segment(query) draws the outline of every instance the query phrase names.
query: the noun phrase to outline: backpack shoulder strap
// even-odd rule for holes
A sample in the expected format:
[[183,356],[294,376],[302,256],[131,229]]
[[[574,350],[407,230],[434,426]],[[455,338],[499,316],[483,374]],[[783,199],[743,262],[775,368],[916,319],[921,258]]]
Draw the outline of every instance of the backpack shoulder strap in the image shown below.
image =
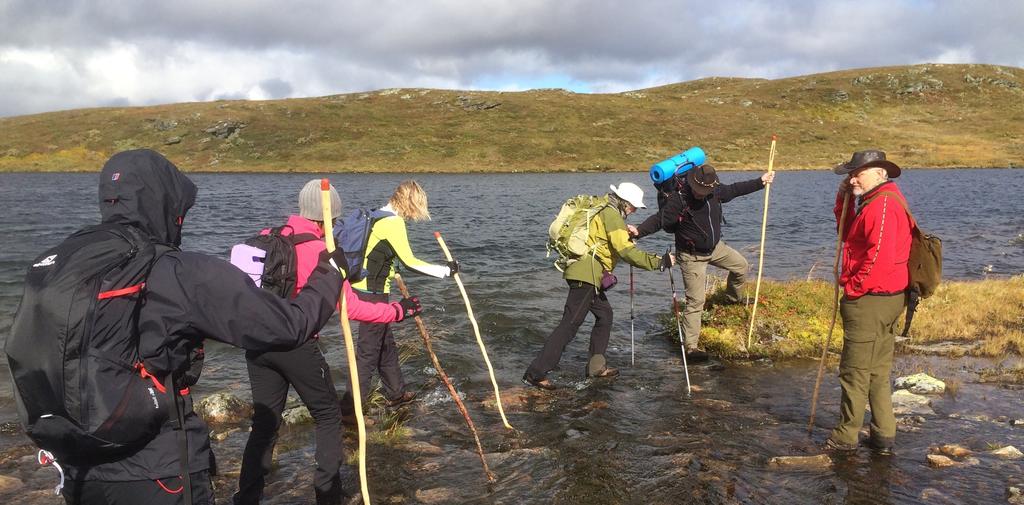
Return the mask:
[[311,233],[305,233],[301,234],[294,234],[289,236],[291,241],[293,245],[297,245],[303,243],[318,240],[317,236]]
[[918,227],[916,220],[913,216],[906,201],[900,194],[889,191],[881,191],[862,203],[862,208],[880,196],[891,196],[904,210],[907,214],[913,229],[919,228]]

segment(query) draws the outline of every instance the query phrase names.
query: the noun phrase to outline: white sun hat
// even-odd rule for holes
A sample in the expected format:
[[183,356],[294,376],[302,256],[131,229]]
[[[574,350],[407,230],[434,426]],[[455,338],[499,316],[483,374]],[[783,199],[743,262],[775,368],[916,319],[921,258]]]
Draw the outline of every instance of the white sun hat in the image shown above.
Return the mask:
[[640,187],[633,183],[627,182],[623,182],[617,188],[614,184],[610,186],[611,191],[624,200],[637,208],[646,208],[643,202],[644,192]]

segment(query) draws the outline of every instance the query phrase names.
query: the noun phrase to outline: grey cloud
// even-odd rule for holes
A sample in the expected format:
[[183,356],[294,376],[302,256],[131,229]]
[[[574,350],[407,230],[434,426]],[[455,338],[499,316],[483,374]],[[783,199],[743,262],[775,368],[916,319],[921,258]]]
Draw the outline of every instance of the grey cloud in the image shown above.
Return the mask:
[[271,98],[285,98],[291,96],[293,89],[291,84],[283,80],[277,78],[273,78],[262,81],[258,86]]
[[[259,88],[272,97],[355,91],[387,87],[468,87],[488,76],[512,76],[531,81],[555,75],[578,81],[597,91],[618,91],[715,75],[772,78],[848,68],[917,63],[966,56],[977,62],[1024,66],[1023,1],[844,0],[723,0],[712,4],[693,0],[639,0],[629,3],[611,0],[482,0],[477,2],[370,0],[337,2],[246,0],[183,0],[176,2],[113,0],[104,2],[23,0],[0,4],[0,19],[5,19],[5,30],[0,33],[0,55],[4,48],[47,48],[60,53],[98,53],[120,43],[134,46],[145,56],[148,71],[188,68],[183,49],[190,45],[214,54],[278,54],[291,65],[289,74],[250,76],[249,82],[228,90],[217,87],[218,74],[182,83],[180,92],[155,99],[170,101],[215,96],[245,96],[241,90]],[[20,109],[18,104],[3,103],[0,112]],[[67,98],[58,96],[50,100],[56,104]],[[8,71],[0,58],[0,74]]]

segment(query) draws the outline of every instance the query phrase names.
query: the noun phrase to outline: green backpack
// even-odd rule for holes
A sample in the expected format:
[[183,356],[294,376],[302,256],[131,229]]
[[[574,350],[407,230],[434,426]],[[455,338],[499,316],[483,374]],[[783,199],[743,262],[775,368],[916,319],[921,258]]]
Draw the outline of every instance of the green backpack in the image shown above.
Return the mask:
[[898,194],[894,192],[882,191],[862,204],[865,205],[873,199],[883,195],[891,196],[906,212],[910,221],[912,230],[912,238],[908,264],[909,280],[907,298],[907,307],[902,337],[908,337],[912,322],[919,300],[930,297],[936,290],[941,282],[942,274],[942,243],[939,237],[925,233],[920,229],[905,200]]
[[607,196],[578,195],[566,201],[562,206],[558,214],[549,227],[549,237],[547,243],[548,257],[553,250],[559,255],[554,264],[555,268],[562,272],[570,265],[586,255],[595,253],[596,245],[591,243],[589,239],[590,231],[590,223],[601,210],[609,205]]

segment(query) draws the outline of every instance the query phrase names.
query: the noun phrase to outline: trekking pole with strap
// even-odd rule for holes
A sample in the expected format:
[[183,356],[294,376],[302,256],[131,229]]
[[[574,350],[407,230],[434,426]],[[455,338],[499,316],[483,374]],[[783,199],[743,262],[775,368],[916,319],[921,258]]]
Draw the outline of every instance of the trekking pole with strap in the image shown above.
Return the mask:
[[[432,348],[429,335],[421,317],[417,315],[414,320],[424,343],[427,352],[438,375],[444,383],[457,407],[464,418],[474,438],[476,446],[487,480],[492,483],[497,480],[490,470],[484,455],[481,443],[473,422],[458,393],[440,363]],[[409,292],[400,274],[395,274],[394,280],[403,297],[409,298]]]
[[[691,396],[691,387],[688,369],[685,344],[685,339],[681,327],[681,319],[679,305],[671,266],[667,269],[669,276],[670,284],[672,292],[672,297],[673,309],[677,325],[678,337],[679,337],[682,356],[687,387],[687,394]],[[667,254],[671,252],[671,249],[665,253]]]
[[[763,218],[761,230],[761,236],[757,275],[755,291],[751,313],[746,346],[748,353],[752,343],[752,337],[754,329],[762,277],[766,235],[766,230],[771,183],[766,183],[765,188]],[[773,134],[769,153],[768,174],[773,173],[773,166],[776,149],[776,145],[777,137]]]
[[834,279],[833,302],[833,312],[829,329],[822,345],[822,353],[813,390],[808,425],[808,434],[812,434],[819,390],[823,376],[828,350],[837,319],[840,293],[840,259],[842,251],[843,234],[850,198],[848,193],[844,198],[839,221],[837,242],[833,269]]
[[[366,465],[366,433],[362,410],[362,401],[358,378],[356,356],[351,327],[347,312],[347,302],[345,294],[344,285],[342,285],[339,303],[339,320],[345,344],[354,406],[354,413],[357,421],[359,460],[359,472],[362,497],[364,505],[370,505],[370,498],[368,487]],[[322,178],[321,183],[321,191],[325,242],[328,253],[332,253],[336,249],[333,234],[331,203],[329,190],[330,184],[328,178]]]
[[635,366],[635,358],[634,315],[634,269],[633,265],[629,265],[629,271],[630,285],[629,289],[630,299],[630,327],[631,331],[630,335],[631,339],[631,366]]
[[[492,365],[490,361],[475,318],[470,302],[459,273],[457,271],[453,276],[460,291],[466,306],[468,317],[471,323],[473,329],[490,377],[494,390],[497,407],[505,427],[509,429],[514,429],[508,421],[504,412],[499,389],[494,373]],[[434,234],[448,262],[452,262],[453,258],[444,240],[439,232],[435,232]]]

